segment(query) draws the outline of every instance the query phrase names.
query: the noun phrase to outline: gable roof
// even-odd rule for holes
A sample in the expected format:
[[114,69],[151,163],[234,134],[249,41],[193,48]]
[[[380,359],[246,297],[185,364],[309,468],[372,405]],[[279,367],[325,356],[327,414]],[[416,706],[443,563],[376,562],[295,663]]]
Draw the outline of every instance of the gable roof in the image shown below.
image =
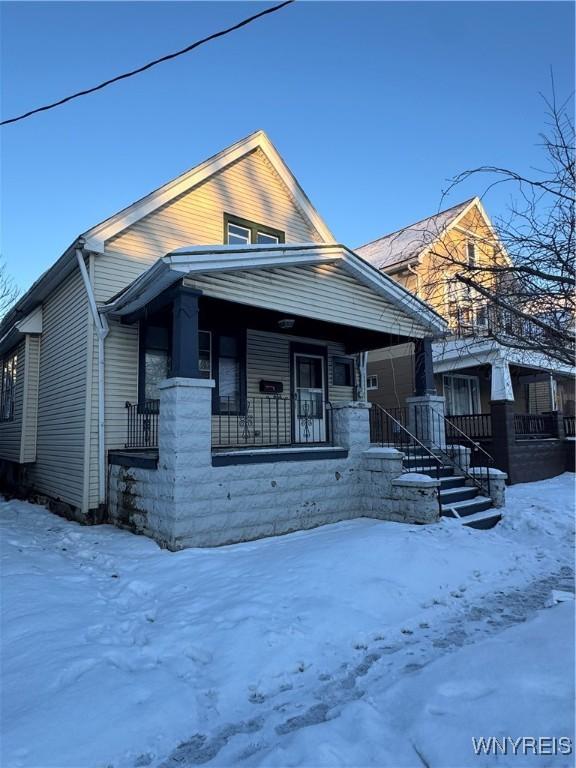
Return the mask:
[[296,205],[326,242],[335,242],[334,237],[326,224],[314,207],[291,171],[264,131],[258,130],[184,173],[95,226],[83,234],[87,249],[98,252],[103,250],[105,242],[154,211],[195,187],[207,179],[258,148],[262,151],[286,187]]
[[77,268],[76,249],[81,246],[97,254],[103,251],[105,241],[158,208],[255,149],[260,148],[284,183],[296,204],[326,242],[335,242],[333,235],[264,131],[258,130],[228,147],[91,228],[76,238],[64,252],[30,287],[0,321],[0,337],[4,336],[6,331],[12,327],[15,321],[30,312],[43,301]]
[[422,252],[429,246],[451,225],[459,218],[464,216],[473,205],[480,202],[478,198],[474,197],[399,230],[386,235],[357,248],[356,252],[378,269],[386,271],[395,269],[415,261]]
[[294,266],[312,266],[333,263],[360,283],[370,288],[374,293],[390,302],[399,312],[415,321],[431,335],[436,336],[445,334],[447,325],[443,318],[426,303],[391,278],[374,268],[346,246],[339,244],[306,244],[292,244],[237,246],[192,246],[179,249],[159,259],[130,285],[106,304],[101,311],[116,316],[130,314],[144,306],[154,297],[187,275],[258,270]]

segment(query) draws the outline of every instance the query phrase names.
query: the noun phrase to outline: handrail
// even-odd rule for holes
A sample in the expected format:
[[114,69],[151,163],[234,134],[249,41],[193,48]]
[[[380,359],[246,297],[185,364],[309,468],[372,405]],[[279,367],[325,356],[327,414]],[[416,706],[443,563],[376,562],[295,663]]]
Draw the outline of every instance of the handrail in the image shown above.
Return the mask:
[[[490,497],[490,466],[495,464],[493,457],[475,441],[448,420],[446,416],[427,403],[426,407],[428,407],[432,413],[436,415],[439,421],[442,420],[444,423],[444,432],[446,435],[446,424],[448,424],[462,434],[466,439],[475,449],[478,449],[488,457],[489,464],[486,468],[486,489],[481,480],[477,478],[475,473],[471,473],[467,468],[456,461],[453,456],[440,446],[437,446],[439,450],[443,452],[452,464],[463,472],[467,478],[471,480],[474,484],[482,493],[486,492]],[[480,471],[483,467],[474,467]]]
[[479,443],[471,438],[462,430],[458,427],[452,422],[444,415],[437,411],[431,406],[429,406],[433,412],[437,414],[439,417],[443,418],[445,422],[462,435],[472,444],[489,458],[491,462],[495,462],[493,458]]
[[439,461],[438,457],[414,435],[403,425],[385,409],[377,403],[372,403],[372,408],[376,407],[384,413],[404,431],[409,437],[412,441],[416,443],[436,461]]
[[[401,439],[399,442],[399,448],[405,458],[410,462],[424,462],[432,460],[432,467],[435,467],[438,486],[440,486],[440,469],[442,465],[442,461],[425,445],[415,436],[397,419],[379,404],[373,403],[371,413],[378,414],[381,418],[380,429],[381,427],[381,442],[384,443],[384,430],[382,420],[382,415],[390,422],[398,427],[408,438],[405,445]],[[442,513],[442,506],[439,487],[436,495],[440,516]],[[422,450],[424,455],[422,456],[410,452],[410,448],[414,448],[417,446]],[[418,470],[404,464],[404,470],[410,474],[410,471],[417,472]],[[398,447],[398,441],[395,441],[395,446]]]

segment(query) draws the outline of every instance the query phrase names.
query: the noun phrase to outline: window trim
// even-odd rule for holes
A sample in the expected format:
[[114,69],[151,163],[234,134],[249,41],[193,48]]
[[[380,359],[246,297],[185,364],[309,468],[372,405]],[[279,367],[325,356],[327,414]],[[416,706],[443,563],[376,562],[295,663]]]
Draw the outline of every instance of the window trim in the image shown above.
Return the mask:
[[[19,366],[18,357],[18,348],[13,348],[12,350],[1,357],[0,374],[0,423],[14,422],[15,414],[16,386]],[[5,368],[10,360],[12,360],[11,382],[9,407],[7,416],[4,416],[2,412],[4,407],[5,387],[7,376],[5,378]]]
[[[460,414],[448,413],[448,407],[446,416],[469,415],[479,415],[482,411],[480,384],[480,377],[477,375],[446,373],[443,376],[443,392],[446,404],[448,406],[448,399],[446,395],[446,379],[457,379],[466,380],[468,387],[467,386],[469,405],[469,414]],[[476,399],[473,395],[471,387],[471,381],[476,381]],[[475,409],[473,401],[475,399],[477,408]]]
[[[472,239],[468,239],[466,243],[466,262],[468,267],[472,268],[477,266],[477,253],[476,242]],[[472,258],[470,252],[470,248],[472,248]]]
[[[212,391],[212,415],[224,415],[237,416],[246,414],[247,398],[247,336],[246,329],[242,329],[235,331],[219,330],[211,330],[211,368],[215,385]],[[222,336],[235,337],[238,345],[239,377],[239,409],[236,411],[220,411],[220,404],[219,383],[220,353],[220,339]]]
[[[355,386],[355,382],[354,359],[350,357],[337,355],[331,357],[332,377],[332,386],[345,387],[353,388]],[[335,364],[347,365],[350,373],[350,384],[337,384],[335,381]]]
[[250,245],[257,245],[257,238],[259,233],[277,238],[278,244],[285,243],[285,232],[259,223],[236,216],[232,214],[224,213],[223,240],[224,244],[228,246],[228,231],[229,223],[241,227],[250,231]]
[[[367,382],[367,391],[373,391],[379,389],[379,385],[378,376],[377,374],[367,374],[366,380]],[[371,379],[376,381],[374,382],[376,382],[375,386],[370,384]]]

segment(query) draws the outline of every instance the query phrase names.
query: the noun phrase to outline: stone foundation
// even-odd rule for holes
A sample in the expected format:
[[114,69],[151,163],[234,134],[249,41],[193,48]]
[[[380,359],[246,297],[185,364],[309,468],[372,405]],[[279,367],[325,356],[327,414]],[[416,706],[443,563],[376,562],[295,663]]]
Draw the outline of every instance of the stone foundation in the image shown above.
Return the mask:
[[159,426],[159,458],[157,468],[130,467],[111,464],[109,480],[109,512],[112,522],[149,536],[170,549],[216,546],[281,534],[363,516],[422,523],[434,522],[438,519],[437,482],[426,476],[402,481],[402,454],[392,449],[369,448],[369,404],[356,402],[335,406],[333,416],[334,442],[341,450],[326,448],[318,452],[319,458],[312,458],[314,449],[305,449],[306,461],[295,460],[297,451],[227,452],[226,465],[213,466],[211,443],[211,382],[204,379],[170,379],[162,384]]

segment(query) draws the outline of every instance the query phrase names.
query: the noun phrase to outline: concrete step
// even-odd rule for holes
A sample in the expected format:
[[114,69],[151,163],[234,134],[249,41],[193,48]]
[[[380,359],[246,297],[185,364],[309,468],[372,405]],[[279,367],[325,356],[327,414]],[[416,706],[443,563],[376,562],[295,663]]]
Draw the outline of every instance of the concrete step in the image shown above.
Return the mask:
[[425,465],[416,465],[410,468],[410,471],[416,472],[428,475],[436,479],[437,475],[441,478],[445,477],[448,478],[453,476],[453,471],[451,467],[441,466],[437,469],[435,466],[431,466],[429,464]]
[[466,480],[463,476],[453,475],[453,476],[440,477],[440,490],[441,492],[446,489],[458,488],[465,487]]
[[496,526],[502,518],[502,515],[494,509],[484,512],[480,512],[462,519],[462,524],[468,527],[483,530],[487,530]]
[[460,517],[467,517],[476,513],[485,511],[492,508],[492,502],[490,498],[481,496],[477,496],[474,498],[447,504],[446,502],[441,503],[442,515],[453,517],[455,517],[451,510],[456,510]]
[[446,505],[461,501],[468,500],[476,498],[478,493],[475,487],[462,486],[447,488],[441,485],[440,490],[440,500],[441,504]]

